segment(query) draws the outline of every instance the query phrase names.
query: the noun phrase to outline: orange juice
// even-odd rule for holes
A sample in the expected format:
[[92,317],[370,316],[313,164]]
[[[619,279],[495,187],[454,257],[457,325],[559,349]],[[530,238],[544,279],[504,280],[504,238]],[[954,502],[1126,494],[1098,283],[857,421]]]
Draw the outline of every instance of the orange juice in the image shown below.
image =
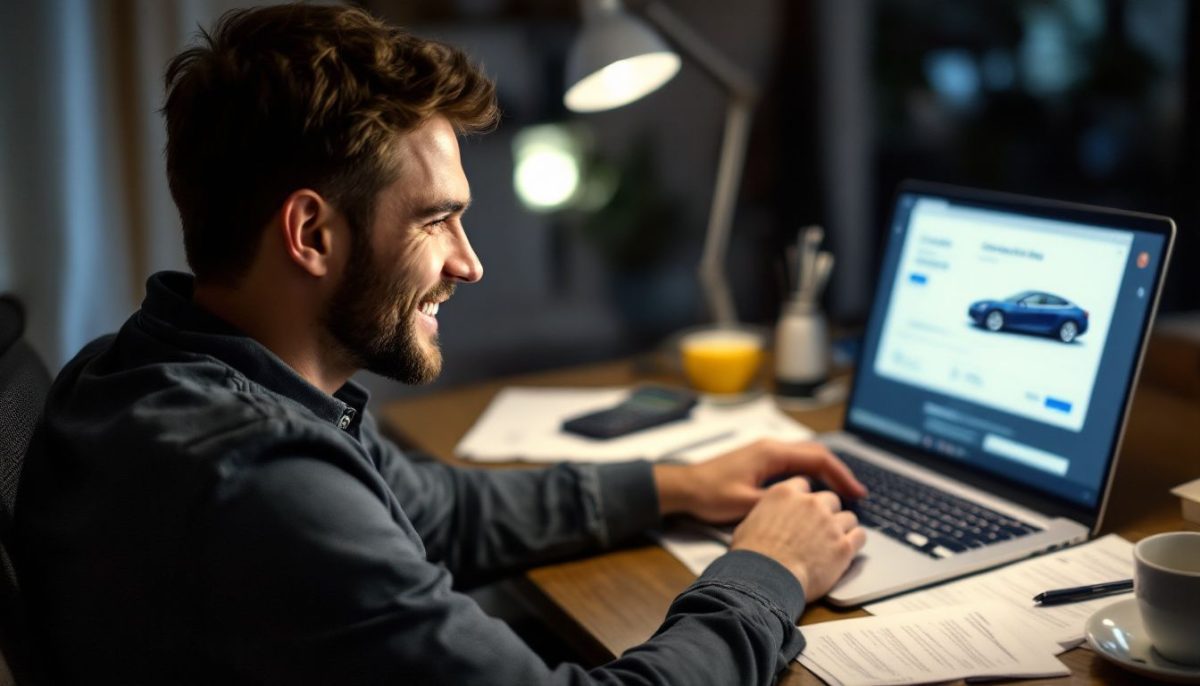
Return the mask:
[[735,394],[745,392],[755,379],[762,361],[763,346],[761,337],[749,331],[712,329],[700,331],[686,335],[681,341],[681,348],[684,371],[692,386],[701,392],[717,394]]

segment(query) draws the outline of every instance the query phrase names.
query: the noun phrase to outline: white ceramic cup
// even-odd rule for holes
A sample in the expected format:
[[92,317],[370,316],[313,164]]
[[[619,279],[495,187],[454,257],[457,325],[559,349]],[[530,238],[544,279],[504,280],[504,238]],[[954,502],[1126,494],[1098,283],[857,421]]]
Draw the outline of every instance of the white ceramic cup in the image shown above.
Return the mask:
[[1173,532],[1155,535],[1144,539],[1135,546],[1135,593],[1144,627],[1155,650],[1166,659],[1186,665],[1200,665],[1200,532]]
[[775,360],[776,364],[776,390],[780,395],[794,397],[812,397],[828,379],[830,363],[829,336],[824,315],[814,306],[808,303],[797,301],[788,305],[776,328]]

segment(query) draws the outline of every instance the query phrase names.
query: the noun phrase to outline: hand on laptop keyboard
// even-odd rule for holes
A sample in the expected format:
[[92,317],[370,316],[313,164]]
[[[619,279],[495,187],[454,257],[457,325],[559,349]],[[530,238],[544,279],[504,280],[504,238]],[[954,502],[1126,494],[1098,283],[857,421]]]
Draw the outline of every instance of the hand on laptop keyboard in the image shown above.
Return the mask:
[[858,515],[858,506],[861,501],[870,495],[859,497],[850,497],[838,493],[822,480],[818,478],[810,478],[809,481],[812,492],[830,492],[838,496],[840,505],[842,510],[854,512]]
[[[794,477],[801,473],[835,486],[837,491],[849,498],[863,497],[868,491],[846,466],[824,446],[816,443],[763,440],[707,461],[691,465],[655,464],[654,473],[662,515],[688,514],[705,523],[726,523],[746,517],[731,536],[731,548],[750,550],[771,557],[789,569],[803,586],[810,601],[824,595],[841,575],[867,538],[853,513],[843,511],[838,496],[832,492],[812,493],[807,479]],[[764,483],[782,474],[788,479],[766,488]]]
[[766,484],[779,477],[788,478],[798,475],[820,478],[848,497],[859,497],[867,491],[849,469],[823,445],[809,442],[786,442],[771,440],[761,440],[709,460],[691,465],[657,464],[654,468],[662,515],[688,514],[705,523],[724,524],[741,520],[766,493]]
[[855,555],[865,543],[866,538],[853,513],[842,511],[837,494],[830,492],[812,493],[807,480],[797,477],[772,485],[742,523],[734,530],[731,548],[754,551],[776,560],[792,571],[804,589],[806,598],[811,601],[826,594],[844,572]]

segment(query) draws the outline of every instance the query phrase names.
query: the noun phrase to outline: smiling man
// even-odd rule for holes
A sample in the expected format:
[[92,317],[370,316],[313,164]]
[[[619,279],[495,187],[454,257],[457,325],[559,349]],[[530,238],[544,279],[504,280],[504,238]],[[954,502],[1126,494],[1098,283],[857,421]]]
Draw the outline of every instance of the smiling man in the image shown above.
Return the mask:
[[[457,138],[496,125],[494,86],[455,49],[408,35],[352,8],[287,5],[227,14],[202,41],[172,60],[167,72],[167,169],[193,274],[159,273],[150,278],[144,303],[119,332],[88,345],[57,377],[26,461],[17,504],[18,566],[42,663],[57,684],[315,684],[768,683],[804,645],[794,624],[805,604],[828,591],[865,539],[834,493],[811,493],[801,477],[763,488],[765,482],[794,472],[817,475],[847,497],[862,496],[863,488],[834,456],[814,444],[759,443],[695,466],[655,466],[639,461],[602,466],[564,465],[538,470],[471,471],[405,455],[378,433],[364,390],[349,378],[364,367],[406,383],[428,383],[441,371],[437,314],[459,285],[478,281],[484,272],[462,224],[471,197]],[[504,625],[456,590],[460,583],[614,545],[676,512],[716,523],[740,520],[730,551],[676,599],[655,636],[606,666],[547,665]]]

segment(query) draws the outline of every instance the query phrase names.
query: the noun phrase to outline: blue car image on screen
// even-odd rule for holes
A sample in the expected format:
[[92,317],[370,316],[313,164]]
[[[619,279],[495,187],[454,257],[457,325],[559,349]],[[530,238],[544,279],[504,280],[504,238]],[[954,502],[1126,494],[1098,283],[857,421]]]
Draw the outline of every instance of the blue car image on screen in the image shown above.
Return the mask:
[[1041,291],[1024,291],[1003,300],[980,300],[971,304],[968,311],[969,316],[976,325],[993,332],[1007,330],[1052,336],[1065,343],[1070,343],[1088,330],[1088,312],[1062,297]]

